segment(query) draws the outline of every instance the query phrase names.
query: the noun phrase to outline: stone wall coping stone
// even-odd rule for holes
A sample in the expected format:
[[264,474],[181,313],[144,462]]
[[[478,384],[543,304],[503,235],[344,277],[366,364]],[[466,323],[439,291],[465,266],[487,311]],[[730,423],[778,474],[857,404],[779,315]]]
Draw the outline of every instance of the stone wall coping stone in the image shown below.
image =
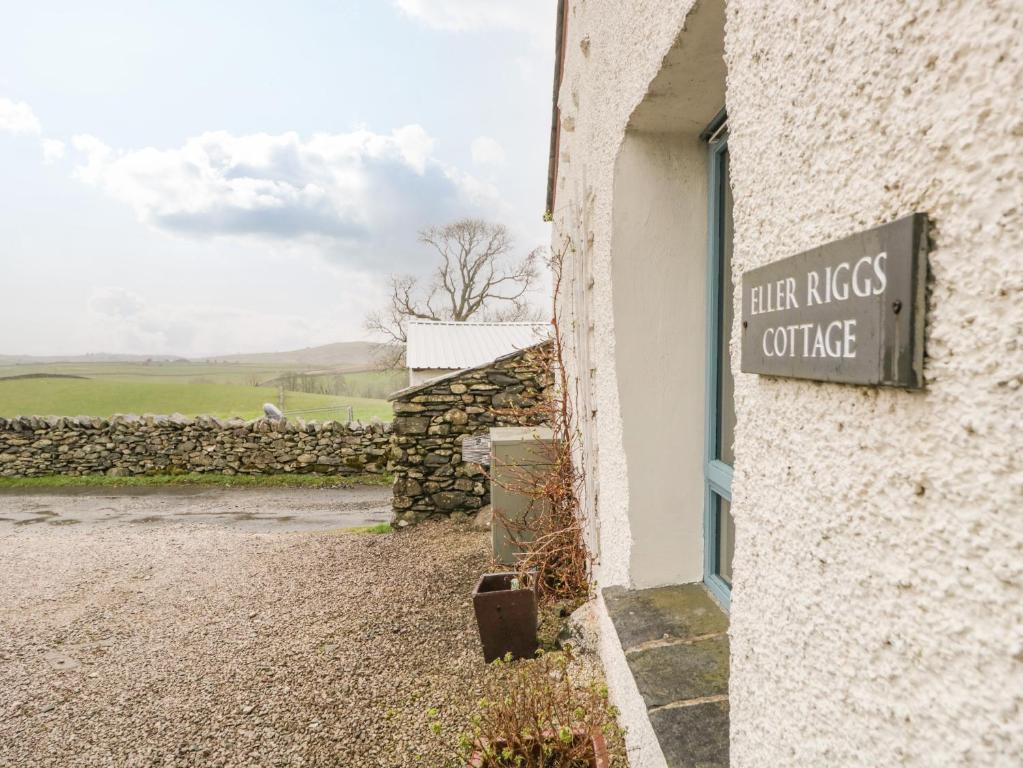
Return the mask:
[[441,383],[458,378],[466,374],[476,371],[482,371],[534,349],[550,344],[550,339],[500,356],[491,361],[473,367],[462,369],[436,377],[420,384],[408,387],[393,393],[387,397],[389,401],[404,399],[419,392],[426,391]]

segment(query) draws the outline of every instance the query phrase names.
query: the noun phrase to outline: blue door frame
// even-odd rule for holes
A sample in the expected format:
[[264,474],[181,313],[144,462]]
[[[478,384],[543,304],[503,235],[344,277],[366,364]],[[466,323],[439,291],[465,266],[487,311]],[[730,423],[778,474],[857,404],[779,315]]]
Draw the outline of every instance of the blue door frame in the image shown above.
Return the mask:
[[725,186],[728,182],[726,167],[727,146],[728,142],[724,109],[703,135],[709,142],[709,185],[707,319],[706,392],[706,415],[704,465],[705,489],[704,522],[704,583],[726,610],[730,608],[731,587],[720,575],[718,522],[720,497],[730,502],[733,473],[732,467],[718,459],[718,417],[721,406],[719,399],[721,367],[720,354],[722,334],[730,334],[731,328],[722,328],[721,286],[724,269],[729,267],[723,263],[725,198]]

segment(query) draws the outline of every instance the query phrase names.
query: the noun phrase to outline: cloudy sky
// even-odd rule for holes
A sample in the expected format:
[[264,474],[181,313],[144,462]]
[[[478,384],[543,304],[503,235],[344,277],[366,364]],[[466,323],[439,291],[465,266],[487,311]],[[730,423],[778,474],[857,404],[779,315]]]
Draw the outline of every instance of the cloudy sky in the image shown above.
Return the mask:
[[279,350],[363,337],[362,317],[383,300],[386,274],[428,270],[431,256],[415,241],[418,228],[471,214],[507,222],[522,253],[549,240],[543,221],[554,29],[554,0],[177,0],[173,2],[0,0],[0,354],[68,354],[100,351],[194,355]]

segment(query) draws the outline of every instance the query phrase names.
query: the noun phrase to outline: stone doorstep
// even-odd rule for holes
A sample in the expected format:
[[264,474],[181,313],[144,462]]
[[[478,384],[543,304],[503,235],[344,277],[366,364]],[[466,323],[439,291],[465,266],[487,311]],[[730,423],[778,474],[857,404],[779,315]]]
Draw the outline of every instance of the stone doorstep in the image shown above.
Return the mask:
[[669,768],[728,768],[729,722],[728,684],[729,666],[728,619],[700,583],[637,590],[609,586],[602,592],[609,616],[616,629],[631,673],[646,707],[648,716]]
[[727,699],[717,702],[707,702],[689,706],[665,707],[650,713],[650,721],[669,767],[715,768],[729,765],[728,741],[729,735],[729,705]]

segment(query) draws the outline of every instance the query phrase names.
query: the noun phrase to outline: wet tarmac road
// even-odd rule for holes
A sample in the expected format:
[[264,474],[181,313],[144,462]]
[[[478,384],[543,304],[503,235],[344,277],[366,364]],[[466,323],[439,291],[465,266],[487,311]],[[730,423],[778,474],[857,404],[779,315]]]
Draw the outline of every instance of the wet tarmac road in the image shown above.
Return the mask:
[[390,487],[370,486],[336,489],[284,488],[234,488],[182,487],[130,488],[47,489],[29,492],[7,492],[0,494],[0,533],[38,526],[74,526],[84,529],[100,526],[124,525],[141,526],[192,522],[221,525],[252,532],[314,531],[371,525],[388,521],[391,516],[391,491]]

